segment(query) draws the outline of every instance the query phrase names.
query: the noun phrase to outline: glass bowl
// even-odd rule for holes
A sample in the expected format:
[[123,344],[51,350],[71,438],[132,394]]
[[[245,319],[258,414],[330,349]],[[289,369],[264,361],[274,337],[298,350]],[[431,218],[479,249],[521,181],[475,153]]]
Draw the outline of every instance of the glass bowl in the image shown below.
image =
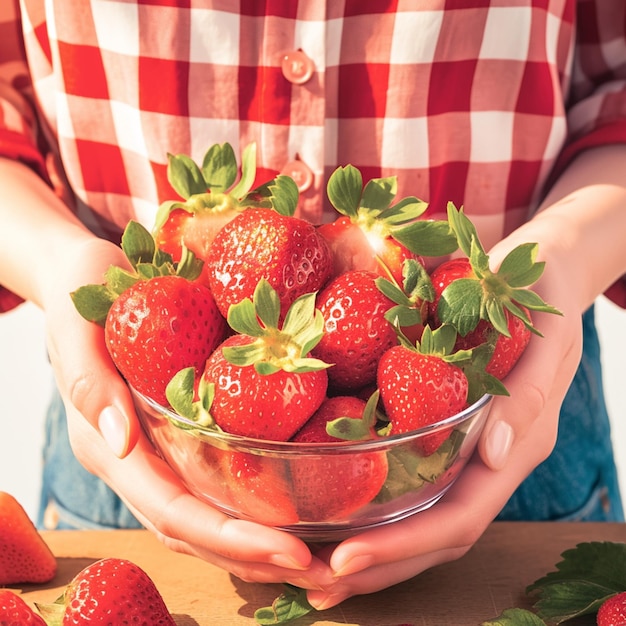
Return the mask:
[[441,498],[454,482],[473,453],[490,409],[492,396],[486,395],[465,410],[441,422],[412,432],[366,441],[320,444],[266,441],[225,434],[204,428],[132,390],[138,416],[146,433],[157,451],[194,495],[230,516],[272,526],[297,535],[306,541],[324,542],[341,540],[364,530],[399,520],[430,507]]

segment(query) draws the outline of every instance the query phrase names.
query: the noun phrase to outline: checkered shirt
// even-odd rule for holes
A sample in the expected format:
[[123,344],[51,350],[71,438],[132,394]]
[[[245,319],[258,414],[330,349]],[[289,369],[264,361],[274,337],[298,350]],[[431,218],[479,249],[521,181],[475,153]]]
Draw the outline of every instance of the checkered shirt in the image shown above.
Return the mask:
[[[166,180],[167,153],[186,153],[199,161],[210,144],[230,142],[238,153],[251,141],[258,142],[259,183],[298,163],[305,171],[298,214],[317,223],[329,218],[325,187],[329,175],[338,165],[353,164],[368,178],[398,175],[398,197],[413,195],[429,202],[428,217],[441,217],[449,200],[465,207],[488,246],[528,218],[552,176],[584,148],[626,140],[626,3],[622,0],[245,0],[2,0],[0,7],[0,154],[22,160],[71,195],[73,208],[96,233],[114,238],[131,217],[151,226],[157,205],[174,194]],[[297,60],[284,64],[295,51],[311,70],[302,81]]]

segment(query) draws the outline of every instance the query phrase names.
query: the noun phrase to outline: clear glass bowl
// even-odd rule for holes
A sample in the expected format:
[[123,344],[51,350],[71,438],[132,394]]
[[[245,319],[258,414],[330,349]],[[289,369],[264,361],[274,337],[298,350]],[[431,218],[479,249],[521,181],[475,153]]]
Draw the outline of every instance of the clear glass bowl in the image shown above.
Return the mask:
[[491,397],[487,395],[460,413],[436,424],[409,433],[394,435],[371,441],[318,444],[257,440],[208,430],[145,397],[133,390],[137,412],[146,433],[157,451],[194,494],[230,516],[254,521],[293,533],[308,541],[337,541],[366,529],[397,521],[432,506],[451,486],[473,453],[490,409]]

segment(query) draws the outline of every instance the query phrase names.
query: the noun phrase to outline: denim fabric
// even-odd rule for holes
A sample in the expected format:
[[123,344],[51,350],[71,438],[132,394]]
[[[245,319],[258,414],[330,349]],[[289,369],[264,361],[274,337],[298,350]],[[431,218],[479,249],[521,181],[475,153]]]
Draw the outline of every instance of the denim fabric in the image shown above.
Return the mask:
[[[610,438],[610,430],[601,381],[600,350],[594,323],[593,308],[584,315],[584,343],[582,361],[562,407],[557,445],[549,458],[535,470],[513,495],[497,519],[505,520],[547,520],[624,521],[624,517]],[[52,400],[48,414],[41,513],[39,523],[43,525],[43,511],[51,501],[59,517],[58,528],[138,528],[140,524],[114,493],[100,480],[82,468],[72,453],[68,439],[64,408],[57,393]]]
[[561,409],[557,443],[550,457],[535,469],[513,495],[498,517],[503,520],[621,521],[625,521],[611,442],[610,426],[603,393],[599,343],[594,321],[593,307],[583,315],[584,342],[581,362]]
[[38,527],[44,528],[44,515],[53,507],[57,529],[94,529],[141,528],[140,524],[115,493],[101,480],[84,469],[75,457],[70,447],[64,406],[59,394],[55,391],[49,406],[46,419],[45,445],[43,455],[43,476],[40,509],[37,522]]

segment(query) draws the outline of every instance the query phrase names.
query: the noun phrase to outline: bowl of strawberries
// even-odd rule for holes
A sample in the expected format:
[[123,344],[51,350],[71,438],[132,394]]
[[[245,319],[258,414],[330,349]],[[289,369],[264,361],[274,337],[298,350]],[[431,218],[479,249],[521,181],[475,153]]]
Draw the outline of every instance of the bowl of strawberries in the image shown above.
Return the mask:
[[226,144],[209,149],[200,167],[189,157],[170,155],[169,180],[180,198],[163,203],[152,231],[130,221],[120,242],[132,269],[109,268],[103,284],[83,286],[71,295],[81,316],[103,326],[108,353],[133,392],[137,414],[151,443],[193,494],[231,516],[281,528],[312,541],[334,540],[417,513],[437,502],[453,484],[474,452],[494,396],[508,393],[502,381],[514,366],[535,333],[530,311],[559,313],[528,288],[542,275],[543,264],[536,261],[537,244],[519,245],[493,272],[476,230],[464,211],[450,204],[446,220],[425,219],[426,204],[413,196],[396,201],[394,177],[364,181],[352,165],[337,169],[329,179],[326,195],[338,214],[334,221],[317,227],[295,215],[299,191],[293,180],[282,175],[254,189],[254,147],[243,152],[240,179],[233,149]]
[[[336,541],[366,529],[397,521],[431,506],[442,497],[458,476],[472,454],[489,411],[491,396],[486,395],[473,405],[438,423],[402,434],[377,434],[375,425],[369,428],[370,438],[354,441],[335,439],[325,431],[329,421],[340,427],[343,420],[362,421],[368,403],[353,396],[338,396],[327,398],[316,413],[296,435],[287,441],[272,441],[222,433],[202,426],[134,391],[137,412],[147,434],[160,455],[178,475],[193,494],[230,516],[276,527],[312,541]],[[383,429],[389,426],[383,419],[377,426]]]

